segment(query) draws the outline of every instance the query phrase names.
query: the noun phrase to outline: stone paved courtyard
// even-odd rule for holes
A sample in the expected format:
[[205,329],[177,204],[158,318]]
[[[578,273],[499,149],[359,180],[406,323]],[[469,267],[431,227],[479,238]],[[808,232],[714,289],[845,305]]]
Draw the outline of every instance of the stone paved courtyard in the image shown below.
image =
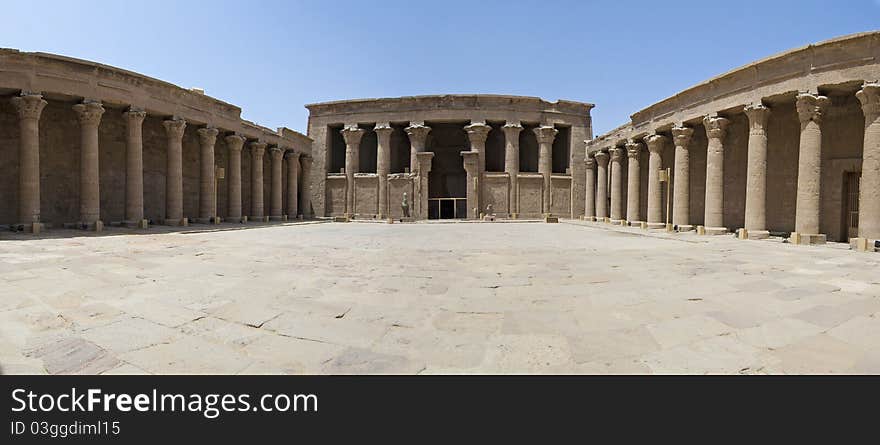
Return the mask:
[[35,240],[5,233],[0,241],[0,365],[4,373],[711,373],[880,373],[880,255],[850,252],[845,246],[799,247],[772,240],[751,241],[616,228],[594,223],[569,222],[560,224],[513,223],[399,224],[289,224],[233,230],[172,233],[153,228],[147,235],[114,228],[101,237],[60,230],[51,238]]

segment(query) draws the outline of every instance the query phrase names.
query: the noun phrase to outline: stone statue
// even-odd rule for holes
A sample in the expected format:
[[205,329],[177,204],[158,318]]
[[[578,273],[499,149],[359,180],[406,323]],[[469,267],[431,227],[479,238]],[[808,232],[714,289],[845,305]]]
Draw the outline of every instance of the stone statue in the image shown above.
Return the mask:
[[401,206],[403,217],[407,218],[411,217],[410,216],[409,206],[407,198],[407,193],[405,192],[404,191]]
[[494,209],[492,204],[491,203],[486,206],[486,215],[490,216],[494,216]]

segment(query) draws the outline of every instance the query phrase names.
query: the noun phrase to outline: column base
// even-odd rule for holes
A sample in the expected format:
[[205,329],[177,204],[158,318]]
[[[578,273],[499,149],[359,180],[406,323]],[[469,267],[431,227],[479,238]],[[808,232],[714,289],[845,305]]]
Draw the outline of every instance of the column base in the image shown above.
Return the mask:
[[642,225],[645,224],[641,221],[627,221],[626,225],[630,226],[631,227],[637,227],[642,228]]
[[104,225],[102,221],[98,220],[90,222],[81,222],[77,223],[77,228],[84,230],[90,231],[99,232],[103,231]]
[[518,213],[510,213],[509,215],[509,219],[518,219],[519,215]]
[[743,228],[737,230],[737,238],[744,240],[756,240],[765,239],[769,237],[769,231],[765,230],[750,230]]
[[875,240],[867,238],[851,238],[850,241],[851,249],[862,252],[873,252],[880,251],[880,240]]
[[619,220],[609,219],[608,221],[613,225],[625,225],[625,221],[623,220]]
[[14,231],[19,231],[36,235],[40,234],[44,230],[46,229],[46,225],[42,223],[36,222],[31,222],[27,223],[20,223],[12,226]]
[[592,222],[596,222],[597,220],[598,219],[594,216],[586,216],[582,219],[584,219],[584,221]]
[[650,222],[646,223],[646,228],[649,229],[663,229],[667,227],[668,226],[664,223],[658,222]]
[[558,217],[550,216],[549,214],[545,214],[545,215],[543,218],[544,222],[547,223],[557,223],[559,222],[559,218]]
[[792,232],[790,240],[792,244],[801,245],[811,245],[826,244],[826,234],[807,234]]
[[160,222],[161,225],[172,226],[176,226],[185,227],[189,226],[189,219],[187,218],[183,218],[179,219],[166,219]]
[[677,225],[673,224],[673,227],[679,232],[686,232],[695,230],[697,228],[693,225],[687,224],[679,224]]
[[344,216],[337,216],[333,217],[333,221],[335,222],[339,222],[346,223],[351,221],[351,220],[350,216],[346,215],[342,215]]
[[145,219],[139,220],[127,220],[123,221],[123,225],[128,228],[139,229],[149,229],[149,221]]
[[728,229],[724,227],[706,227],[698,224],[697,229],[697,234],[702,235],[723,235],[729,233]]

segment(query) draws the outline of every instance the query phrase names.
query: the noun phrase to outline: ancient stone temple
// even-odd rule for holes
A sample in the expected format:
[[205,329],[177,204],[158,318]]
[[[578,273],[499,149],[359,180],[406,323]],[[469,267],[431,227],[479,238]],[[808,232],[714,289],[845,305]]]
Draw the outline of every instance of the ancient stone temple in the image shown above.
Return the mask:
[[592,138],[590,111],[594,105],[568,101],[549,102],[533,97],[482,95],[447,95],[342,101],[306,105],[310,112],[309,135],[313,139],[314,175],[312,179],[312,203],[317,215],[371,219],[402,218],[402,194],[412,197],[413,219],[479,218],[483,214],[491,213],[504,218],[576,217],[584,213],[583,140]]
[[713,234],[736,232],[741,239],[761,239],[778,232],[797,244],[816,244],[828,241],[851,242],[858,250],[872,250],[880,235],[880,86],[880,32],[847,36],[789,51],[718,76],[632,114],[631,121],[586,143],[586,219],[645,227]]
[[272,130],[241,119],[240,108],[205,95],[200,89],[187,90],[149,77],[97,63],[42,53],[26,53],[5,49],[0,51],[0,208],[0,223],[13,229],[38,233],[45,227],[71,227],[100,231],[107,223],[146,229],[151,223],[179,226],[191,223],[215,224],[222,221],[277,220],[311,215],[308,187],[301,184],[311,161],[311,139],[287,128]]

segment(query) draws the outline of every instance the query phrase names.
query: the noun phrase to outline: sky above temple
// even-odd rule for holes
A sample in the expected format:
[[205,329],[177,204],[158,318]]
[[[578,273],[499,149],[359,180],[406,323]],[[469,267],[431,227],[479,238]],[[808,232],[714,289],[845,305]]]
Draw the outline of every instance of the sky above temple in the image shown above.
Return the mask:
[[210,1],[28,1],[3,2],[6,19],[0,29],[0,46],[65,55],[90,60],[130,70],[179,85],[206,89],[206,94],[242,107],[242,117],[272,128],[285,126],[305,133],[308,113],[302,105],[321,101],[430,94],[478,93],[538,96],[548,100],[564,99],[594,103],[594,132],[597,136],[626,122],[630,114],[713,76],[776,53],[839,36],[880,28],[880,0],[720,1],[433,1]]

